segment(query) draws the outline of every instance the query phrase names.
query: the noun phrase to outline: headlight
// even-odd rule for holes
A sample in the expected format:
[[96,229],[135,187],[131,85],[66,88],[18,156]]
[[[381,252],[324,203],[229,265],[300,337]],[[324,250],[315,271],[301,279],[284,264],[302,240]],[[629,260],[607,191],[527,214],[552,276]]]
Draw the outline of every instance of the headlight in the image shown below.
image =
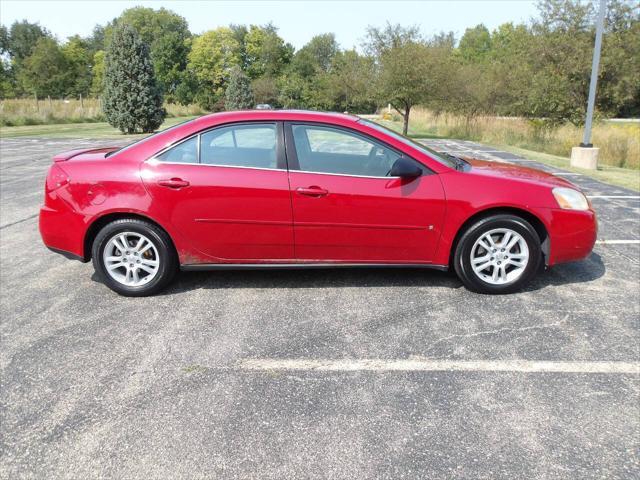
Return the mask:
[[570,188],[559,187],[552,190],[553,194],[561,209],[584,210],[589,210],[589,203],[586,197],[580,192]]

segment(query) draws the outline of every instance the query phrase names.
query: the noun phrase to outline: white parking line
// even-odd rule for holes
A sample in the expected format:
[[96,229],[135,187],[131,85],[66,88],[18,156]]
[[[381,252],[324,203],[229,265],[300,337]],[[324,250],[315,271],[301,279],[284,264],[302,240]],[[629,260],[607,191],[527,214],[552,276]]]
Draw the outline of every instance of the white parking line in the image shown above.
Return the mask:
[[587,195],[587,198],[592,199],[640,199],[640,196],[628,195]]
[[553,174],[559,176],[581,176],[584,175],[579,173],[565,172],[557,172]]
[[597,239],[596,244],[601,244],[605,245],[610,244],[640,244],[640,240],[598,240]]
[[346,372],[355,371],[388,372],[435,371],[490,372],[543,373],[581,373],[640,374],[640,362],[604,361],[538,361],[516,360],[480,360],[472,361],[416,359],[298,359],[247,359],[240,362],[239,366],[240,370],[261,371],[277,370]]

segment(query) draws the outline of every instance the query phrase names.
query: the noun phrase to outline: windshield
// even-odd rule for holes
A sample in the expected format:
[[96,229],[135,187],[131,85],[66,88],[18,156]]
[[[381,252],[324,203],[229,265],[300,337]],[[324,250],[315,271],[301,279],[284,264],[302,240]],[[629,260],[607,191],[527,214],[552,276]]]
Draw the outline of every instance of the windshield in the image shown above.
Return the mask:
[[451,168],[457,168],[456,161],[452,158],[445,156],[426,146],[410,138],[404,136],[393,130],[379,124],[375,122],[363,119],[360,119],[359,122],[384,133],[396,139],[421,151],[440,163]]

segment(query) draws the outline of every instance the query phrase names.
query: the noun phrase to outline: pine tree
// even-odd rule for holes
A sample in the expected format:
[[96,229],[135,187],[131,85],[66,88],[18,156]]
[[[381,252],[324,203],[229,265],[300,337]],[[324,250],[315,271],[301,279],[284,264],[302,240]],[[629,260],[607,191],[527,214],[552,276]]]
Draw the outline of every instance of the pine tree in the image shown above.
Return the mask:
[[231,72],[227,88],[225,94],[225,106],[226,110],[236,110],[249,109],[253,108],[255,102],[249,78],[245,75],[239,67],[234,67]]
[[108,122],[125,133],[151,132],[157,129],[162,123],[166,114],[163,106],[163,97],[155,79],[153,67],[150,59],[148,46],[140,39],[136,31],[126,23],[115,27],[110,45],[106,53],[105,60],[103,104],[103,109]]

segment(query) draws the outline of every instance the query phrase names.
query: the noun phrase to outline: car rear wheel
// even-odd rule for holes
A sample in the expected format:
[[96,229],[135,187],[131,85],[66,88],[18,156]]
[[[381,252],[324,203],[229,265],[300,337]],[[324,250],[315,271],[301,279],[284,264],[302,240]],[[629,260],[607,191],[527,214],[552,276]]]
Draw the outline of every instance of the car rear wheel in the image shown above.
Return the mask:
[[163,230],[152,224],[138,219],[122,219],[111,222],[101,229],[93,242],[92,255],[95,270],[99,273],[107,286],[121,295],[130,296],[145,296],[154,294],[166,286],[172,279],[177,269],[177,258],[169,237]]
[[466,287],[476,292],[496,294],[509,293],[522,289],[538,271],[542,257],[540,240],[535,230],[526,220],[514,215],[500,214],[481,219],[469,227],[463,234],[458,243],[454,258],[454,265],[456,272]]

